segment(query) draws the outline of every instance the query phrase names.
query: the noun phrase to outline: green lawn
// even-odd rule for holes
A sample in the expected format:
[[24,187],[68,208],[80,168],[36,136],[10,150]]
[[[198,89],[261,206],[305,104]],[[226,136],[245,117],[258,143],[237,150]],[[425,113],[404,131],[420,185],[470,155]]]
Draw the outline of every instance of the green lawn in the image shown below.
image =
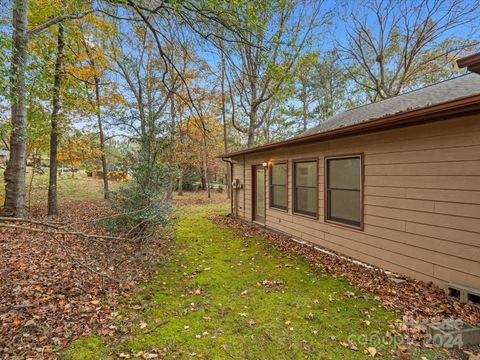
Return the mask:
[[[71,173],[58,174],[58,198],[60,203],[66,201],[103,199],[103,180],[99,179],[93,179],[86,176],[83,172],[78,172],[72,177]],[[42,169],[46,172],[42,174],[35,174],[30,192],[31,174],[30,166],[27,170],[26,183],[27,183],[26,192],[26,204],[32,206],[47,204],[48,184],[48,168]],[[3,181],[3,170],[0,170],[0,201],[3,205],[4,197],[5,185]],[[110,181],[110,186],[111,190],[117,189],[120,183],[116,181]]]
[[[364,351],[368,346],[373,346],[387,359],[392,345],[378,343],[379,336],[388,330],[387,321],[396,319],[396,315],[372,300],[348,298],[345,291],[359,293],[344,281],[314,269],[302,258],[285,256],[276,250],[264,238],[244,237],[232,229],[220,228],[208,219],[209,214],[225,212],[225,205],[182,207],[173,226],[176,238],[170,259],[159,267],[157,276],[139,289],[115,320],[116,332],[113,337],[86,336],[72,343],[64,355],[70,359],[95,359],[118,358],[120,354],[136,358],[133,354],[147,358],[147,354],[157,354],[168,359],[189,358],[224,359],[366,359]],[[372,339],[373,343],[357,344],[358,350],[354,352],[346,343],[351,337]],[[438,354],[428,352],[414,355],[414,360],[425,356],[429,359],[438,358]],[[261,285],[266,279],[271,287]]]

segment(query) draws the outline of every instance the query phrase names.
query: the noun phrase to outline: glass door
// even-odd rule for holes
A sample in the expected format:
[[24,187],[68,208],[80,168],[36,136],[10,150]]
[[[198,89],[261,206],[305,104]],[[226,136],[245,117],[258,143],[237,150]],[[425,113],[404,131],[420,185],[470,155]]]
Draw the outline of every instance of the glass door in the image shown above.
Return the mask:
[[265,169],[262,165],[258,165],[253,168],[254,172],[253,173],[254,178],[253,181],[254,186],[253,191],[254,192],[253,197],[254,201],[253,208],[254,209],[253,214],[254,221],[265,222],[266,199],[265,198]]

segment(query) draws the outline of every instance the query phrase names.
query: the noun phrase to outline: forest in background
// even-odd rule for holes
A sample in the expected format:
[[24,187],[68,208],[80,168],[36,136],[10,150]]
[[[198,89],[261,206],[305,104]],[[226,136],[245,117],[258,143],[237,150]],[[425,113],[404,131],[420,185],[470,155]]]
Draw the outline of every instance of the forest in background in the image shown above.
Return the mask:
[[461,56],[475,52],[479,46],[479,0],[402,0],[320,1],[298,0],[225,1],[219,0],[159,1],[124,0],[86,1],[54,0],[3,0],[0,24],[0,134],[3,149],[10,151],[10,160],[5,166],[5,195],[3,215],[24,216],[27,163],[34,171],[49,172],[48,214],[57,214],[57,172],[82,170],[89,174],[95,173],[104,178],[104,198],[110,198],[109,178],[131,178],[136,187],[117,197],[123,199],[122,208],[130,210],[132,197],[141,205],[171,199],[172,192],[200,188],[211,190],[212,183],[229,185],[228,168],[217,158],[222,153],[292,137],[340,112],[362,104],[377,101],[461,74],[454,62]]

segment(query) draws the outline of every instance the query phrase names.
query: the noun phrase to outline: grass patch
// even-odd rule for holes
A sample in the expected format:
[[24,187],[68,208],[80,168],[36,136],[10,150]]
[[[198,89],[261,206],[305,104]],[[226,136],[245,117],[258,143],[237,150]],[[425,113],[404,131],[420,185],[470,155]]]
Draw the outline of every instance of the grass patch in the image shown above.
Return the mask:
[[105,359],[103,360],[111,359],[106,348],[102,346],[102,338],[95,336],[91,335],[83,337],[72,343],[67,354],[68,358],[74,360],[90,360]]
[[[344,297],[346,291],[359,293],[346,282],[313,268],[303,258],[286,256],[274,249],[266,239],[255,237],[244,237],[233,229],[220,228],[207,219],[209,214],[226,211],[224,205],[183,207],[173,227],[176,235],[173,253],[169,261],[160,267],[155,278],[137,291],[120,315],[117,326],[124,331],[102,341],[92,336],[75,341],[65,354],[67,358],[77,359],[79,354],[101,358],[107,353],[116,358],[120,353],[149,352],[155,351],[166,358],[249,359],[295,359],[299,358],[330,359],[365,359],[365,347],[373,346],[387,358],[393,345],[378,343],[378,338],[388,330],[387,321],[396,319],[396,314],[385,310],[377,301]],[[359,345],[357,352],[344,345],[351,339],[372,338],[372,343]],[[431,351],[420,354],[430,359],[438,358]]]
[[[95,200],[103,198],[103,179],[93,179],[86,176],[83,172],[78,172],[72,178],[71,173],[58,174],[58,202],[84,200]],[[35,174],[32,185],[32,188],[30,192],[31,168],[28,166],[26,178],[27,185],[26,192],[26,204],[32,206],[47,204],[48,186],[48,168],[44,168],[44,174]],[[5,193],[5,184],[2,180],[0,183],[0,201],[3,205]],[[123,183],[116,181],[109,181],[110,190],[116,190]],[[0,170],[0,179],[4,179],[3,174],[4,170]]]

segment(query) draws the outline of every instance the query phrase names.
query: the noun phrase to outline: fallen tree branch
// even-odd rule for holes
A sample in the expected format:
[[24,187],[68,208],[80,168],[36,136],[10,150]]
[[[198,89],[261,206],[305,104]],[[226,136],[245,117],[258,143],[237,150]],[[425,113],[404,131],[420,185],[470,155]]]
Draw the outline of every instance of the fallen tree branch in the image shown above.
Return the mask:
[[44,226],[57,229],[60,227],[57,225],[52,223],[34,220],[26,219],[22,218],[4,217],[0,217],[0,221],[11,222],[20,222],[27,223]]
[[12,310],[30,308],[30,307],[34,307],[37,305],[33,304],[20,304],[16,305],[9,305],[0,307],[0,313],[4,312],[8,312]]
[[163,321],[157,324],[152,328],[146,331],[144,331],[144,334],[148,334],[153,332],[159,328],[160,327],[169,323],[170,321],[168,320],[164,320],[166,321]]
[[54,235],[66,235],[77,236],[86,239],[103,239],[114,240],[127,241],[131,241],[130,239],[121,237],[102,235],[87,234],[80,232],[70,231],[58,230],[52,231],[26,226],[12,224],[8,224],[0,223],[0,227],[6,228],[23,230],[40,233],[44,233]]
[[70,227],[74,225],[89,223],[93,223],[104,220],[116,218],[122,216],[129,215],[147,210],[147,209],[153,205],[150,204],[145,207],[140,209],[139,209],[127,212],[115,214],[103,217],[93,219],[89,220],[75,222],[67,224],[66,224],[61,228]]

